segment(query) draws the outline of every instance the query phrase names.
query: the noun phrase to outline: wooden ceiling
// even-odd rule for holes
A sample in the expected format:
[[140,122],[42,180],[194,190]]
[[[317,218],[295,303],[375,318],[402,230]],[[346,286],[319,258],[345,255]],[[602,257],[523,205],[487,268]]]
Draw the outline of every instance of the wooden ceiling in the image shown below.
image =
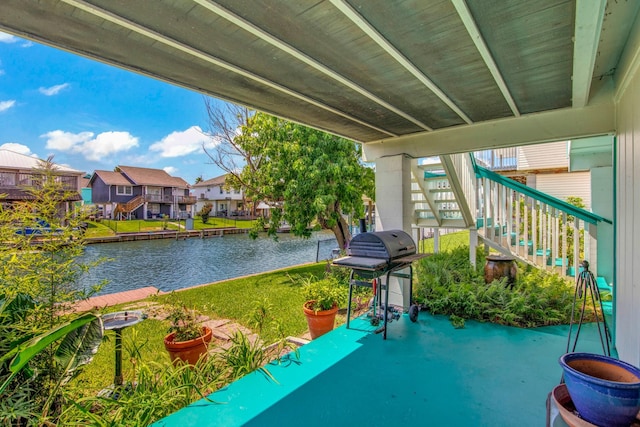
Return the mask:
[[0,4],[0,30],[57,47],[216,97],[264,111],[362,142],[372,144],[533,115],[546,112],[588,108],[596,90],[605,80],[613,80],[640,3],[635,1],[577,0],[289,0],[85,0],[3,0]]

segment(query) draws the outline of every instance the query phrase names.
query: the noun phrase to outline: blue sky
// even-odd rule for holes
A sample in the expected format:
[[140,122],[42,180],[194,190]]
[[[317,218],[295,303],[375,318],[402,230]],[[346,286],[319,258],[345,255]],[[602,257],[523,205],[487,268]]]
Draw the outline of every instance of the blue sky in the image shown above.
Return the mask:
[[192,185],[197,176],[207,179],[223,174],[209,160],[202,150],[202,143],[211,144],[212,140],[203,134],[208,128],[204,99],[201,94],[66,52],[5,34],[0,32],[0,147],[43,158],[54,155],[54,162],[90,173],[97,169],[110,170],[119,165],[164,169],[173,176],[180,176]]

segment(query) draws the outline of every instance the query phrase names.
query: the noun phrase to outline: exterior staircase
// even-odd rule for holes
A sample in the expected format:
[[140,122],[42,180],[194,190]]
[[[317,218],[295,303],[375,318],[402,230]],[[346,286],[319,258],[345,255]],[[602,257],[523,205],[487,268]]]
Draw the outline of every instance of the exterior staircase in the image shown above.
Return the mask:
[[139,195],[124,203],[118,203],[114,210],[114,215],[118,216],[118,215],[122,216],[123,215],[128,216],[132,212],[142,206],[145,202],[145,196]]
[[[411,195],[414,206],[414,223],[417,228],[449,228],[470,229],[472,242],[478,240],[495,251],[511,256],[542,269],[554,271],[563,276],[575,276],[583,259],[589,260],[591,271],[597,279],[597,285],[604,295],[611,294],[612,289],[603,277],[597,276],[597,224],[611,221],[585,210],[581,209],[477,165],[471,154],[455,154],[415,160],[412,166],[412,182]],[[475,263],[475,248],[472,244],[470,259]],[[604,302],[605,310],[611,312],[611,302]]]

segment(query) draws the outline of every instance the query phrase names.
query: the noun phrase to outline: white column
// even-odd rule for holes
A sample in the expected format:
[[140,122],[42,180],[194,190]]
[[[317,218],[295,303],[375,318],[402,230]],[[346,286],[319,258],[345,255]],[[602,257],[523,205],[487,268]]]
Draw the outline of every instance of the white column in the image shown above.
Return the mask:
[[[411,200],[411,159],[404,154],[376,159],[376,231],[400,229],[412,236],[412,226],[414,213],[413,204]],[[389,304],[401,306],[408,310],[410,305],[409,280],[395,277],[391,277],[388,285],[389,293]],[[409,269],[404,269],[401,273],[408,273]]]
[[377,159],[375,176],[376,190],[376,231],[399,229],[404,231],[411,235],[411,229],[414,213],[411,198],[411,159],[405,155],[397,155]]
[[475,267],[476,265],[476,252],[478,240],[478,230],[475,228],[470,228],[470,238],[469,243],[470,251],[469,253],[471,265]]

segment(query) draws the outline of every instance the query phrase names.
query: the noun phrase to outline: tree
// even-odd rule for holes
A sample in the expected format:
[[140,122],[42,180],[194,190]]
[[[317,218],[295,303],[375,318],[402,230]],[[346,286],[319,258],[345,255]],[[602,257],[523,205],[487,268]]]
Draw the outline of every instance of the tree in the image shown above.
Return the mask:
[[202,208],[200,212],[198,214],[201,218],[203,224],[207,224],[209,219],[211,210],[212,210],[213,206],[211,203],[205,203]]
[[[17,425],[44,424],[58,415],[61,409],[61,387],[77,369],[81,360],[88,361],[93,348],[100,342],[102,328],[95,316],[81,316],[82,320],[67,310],[72,302],[88,296],[100,286],[90,290],[80,289],[77,284],[79,277],[93,265],[79,262],[77,258],[83,251],[84,243],[82,224],[83,218],[69,208],[73,194],[66,190],[54,163],[49,159],[31,173],[27,199],[4,206],[0,205],[0,273],[0,403],[0,424],[13,423]],[[92,330],[80,328],[93,323]]]
[[[351,236],[344,214],[352,214],[356,217],[362,217],[364,209],[362,195],[374,196],[374,171],[360,162],[361,150],[359,145],[351,141],[259,112],[252,115],[238,107],[226,111],[236,111],[232,121],[222,119],[224,111],[216,110],[209,103],[208,108],[211,127],[219,137],[219,142],[213,152],[207,152],[212,161],[229,173],[227,184],[235,188],[243,188],[248,198],[254,202],[263,201],[271,206],[271,217],[259,221],[258,227],[265,225],[270,235],[274,235],[284,219],[289,224],[294,235],[308,237],[311,233],[310,226],[317,225],[323,229],[332,230],[341,248],[345,247]],[[240,168],[238,164],[240,158],[245,164]]]

